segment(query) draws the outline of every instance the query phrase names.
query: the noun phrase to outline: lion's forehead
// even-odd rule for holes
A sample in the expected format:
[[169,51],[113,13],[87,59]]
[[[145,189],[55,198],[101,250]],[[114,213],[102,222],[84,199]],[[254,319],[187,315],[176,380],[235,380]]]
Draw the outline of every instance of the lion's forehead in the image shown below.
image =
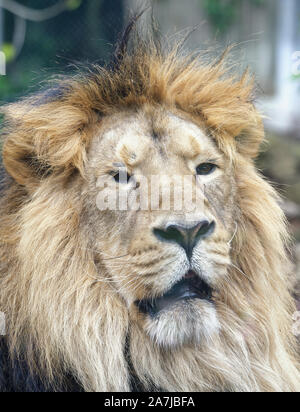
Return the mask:
[[195,124],[172,113],[161,110],[158,112],[153,111],[150,116],[141,109],[138,113],[117,114],[107,118],[101,123],[99,134],[95,138],[90,151],[92,157],[95,153],[105,157],[109,156],[119,160],[129,167],[135,167],[145,161],[154,160],[158,157],[163,157],[165,161],[173,155],[180,158],[192,159],[202,155],[212,158],[219,155],[217,148],[211,138],[207,136],[203,130]]

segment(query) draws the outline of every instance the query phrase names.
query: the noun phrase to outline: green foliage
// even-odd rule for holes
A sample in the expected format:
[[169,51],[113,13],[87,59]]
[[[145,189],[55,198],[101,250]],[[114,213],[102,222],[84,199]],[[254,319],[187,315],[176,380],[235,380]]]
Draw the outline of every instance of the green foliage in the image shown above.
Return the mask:
[[10,43],[5,43],[2,45],[2,49],[1,51],[5,54],[6,62],[8,63],[14,60],[16,53],[16,51],[14,45]]
[[208,16],[211,23],[215,27],[221,32],[225,32],[234,21],[236,17],[236,6],[237,0],[232,0],[225,3],[219,0],[203,0],[203,6]]
[[[226,32],[229,28],[236,20],[238,16],[240,10],[241,2],[240,0],[201,0],[201,3],[211,23],[218,31],[222,33]],[[265,0],[245,0],[256,6],[262,6]]]
[[81,6],[82,0],[67,0],[67,1],[66,5],[68,10],[75,10]]

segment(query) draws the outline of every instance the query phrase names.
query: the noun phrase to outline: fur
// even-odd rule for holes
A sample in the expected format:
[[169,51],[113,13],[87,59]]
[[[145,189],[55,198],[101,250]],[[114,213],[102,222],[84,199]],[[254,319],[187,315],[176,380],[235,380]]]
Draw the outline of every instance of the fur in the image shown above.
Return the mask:
[[[130,51],[119,47],[116,59],[110,67],[93,67],[89,72],[57,81],[50,99],[39,94],[3,108],[7,124],[3,135],[3,161],[10,178],[0,200],[0,309],[7,317],[7,336],[1,350],[0,390],[60,390],[64,388],[91,391],[128,391],[133,389],[132,379],[144,390],[192,391],[300,391],[297,346],[291,331],[295,305],[287,286],[287,249],[289,242],[285,218],[278,204],[278,196],[272,188],[257,172],[253,162],[264,136],[261,116],[253,105],[253,81],[247,73],[239,79],[226,66],[223,59],[210,63],[203,63],[200,56],[182,56],[177,48],[164,53],[150,40],[146,45],[137,36]],[[237,231],[231,229],[232,245],[230,252],[231,265],[220,284],[217,305],[219,332],[213,336],[208,329],[204,341],[166,347],[153,340],[153,324],[148,325],[147,334],[137,314],[133,315],[124,299],[107,276],[107,266],[100,262],[89,234],[94,231],[85,202],[89,172],[89,151],[96,133],[104,120],[121,112],[136,112],[145,107],[176,113],[204,130],[230,164],[234,203],[230,204],[230,210],[236,217]],[[25,364],[26,376],[19,379],[12,378],[14,372],[21,369]],[[71,384],[66,383],[71,375]]]

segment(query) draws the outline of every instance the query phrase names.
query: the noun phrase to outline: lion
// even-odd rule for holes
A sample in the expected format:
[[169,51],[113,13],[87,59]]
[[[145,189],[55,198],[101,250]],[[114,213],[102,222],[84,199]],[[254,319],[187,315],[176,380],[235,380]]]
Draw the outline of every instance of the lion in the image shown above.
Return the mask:
[[[255,160],[264,139],[262,116],[254,106],[254,81],[247,71],[241,78],[228,67],[226,55],[209,62],[200,56],[183,54],[180,47],[164,50],[151,37],[144,41],[130,23],[119,45],[112,63],[105,67],[94,66],[85,72],[57,80],[49,89],[4,107],[3,160],[6,175],[0,203],[0,311],[6,315],[6,335],[1,338],[0,361],[0,391],[118,391],[291,392],[300,390],[299,360],[296,339],[292,333],[295,305],[288,286],[289,249],[290,239],[278,194],[256,169]],[[178,208],[178,198],[171,194],[168,208],[161,207],[163,196],[159,190],[158,206],[124,208],[102,207],[106,198],[114,199],[113,194],[151,199],[152,188],[142,195],[144,185],[152,178],[164,187],[165,176],[173,188],[183,176],[189,178],[192,200],[200,194],[191,211],[187,204]]]

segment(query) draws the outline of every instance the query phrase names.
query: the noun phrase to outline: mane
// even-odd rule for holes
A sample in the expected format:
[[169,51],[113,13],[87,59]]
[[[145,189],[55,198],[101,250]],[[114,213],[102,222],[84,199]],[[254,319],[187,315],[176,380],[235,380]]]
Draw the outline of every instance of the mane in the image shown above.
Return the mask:
[[[84,73],[56,80],[50,91],[40,93],[3,108],[6,120],[3,136],[3,163],[10,178],[0,201],[0,309],[7,317],[9,351],[12,359],[27,361],[33,375],[39,375],[52,387],[60,386],[57,376],[65,377],[70,374],[88,391],[131,390],[131,374],[136,376],[144,389],[185,390],[291,391],[300,389],[297,348],[292,332],[292,316],[295,306],[287,287],[288,248],[289,240],[285,218],[278,204],[278,195],[256,170],[254,160],[264,136],[261,116],[254,106],[253,80],[247,71],[242,77],[236,77],[226,63],[226,56],[209,64],[196,55],[184,56],[178,47],[165,51],[151,38],[145,41],[135,31],[131,32],[132,26],[125,33],[125,41],[118,47],[113,62],[106,67],[93,66]],[[213,342],[209,342],[199,349],[187,346],[169,351],[157,347],[145,336],[134,319],[130,319],[124,303],[97,267],[93,250],[82,218],[85,212],[83,204],[86,154],[96,126],[102,117],[123,110],[133,110],[146,105],[160,105],[171,111],[183,113],[206,130],[234,166],[237,189],[236,219],[237,232],[232,242],[232,266],[224,284],[222,301],[227,303],[217,309],[221,315],[221,335]]]

